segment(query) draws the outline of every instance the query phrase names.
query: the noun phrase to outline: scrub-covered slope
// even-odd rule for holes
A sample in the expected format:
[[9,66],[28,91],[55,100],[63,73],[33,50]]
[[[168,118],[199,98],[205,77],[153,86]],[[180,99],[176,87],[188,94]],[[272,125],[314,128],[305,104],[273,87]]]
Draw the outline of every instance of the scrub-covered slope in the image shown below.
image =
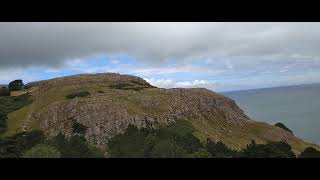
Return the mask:
[[173,123],[178,120],[188,120],[197,130],[193,133],[203,141],[209,138],[216,141],[221,141],[225,144],[230,147],[239,149],[244,147],[253,140],[259,143],[265,143],[269,141],[278,141],[283,140],[288,142],[292,146],[295,151],[299,152],[310,146],[314,146],[299,139],[292,134],[278,127],[250,120],[236,104],[234,101],[224,96],[208,90],[199,88],[189,89],[164,89],[153,87],[141,78],[133,76],[108,73],[106,74],[86,74],[59,78],[31,83],[25,86],[34,90],[31,93],[32,103],[22,109],[9,114],[8,124],[17,124],[12,122],[17,121],[17,117],[23,119],[20,124],[21,130],[36,129],[40,129],[44,131],[46,135],[51,136],[57,135],[60,132],[68,136],[73,133],[73,127],[74,123],[79,123],[86,127],[85,136],[87,140],[101,147],[105,146],[109,139],[116,135],[125,131],[130,123],[139,127],[151,127],[155,128]]

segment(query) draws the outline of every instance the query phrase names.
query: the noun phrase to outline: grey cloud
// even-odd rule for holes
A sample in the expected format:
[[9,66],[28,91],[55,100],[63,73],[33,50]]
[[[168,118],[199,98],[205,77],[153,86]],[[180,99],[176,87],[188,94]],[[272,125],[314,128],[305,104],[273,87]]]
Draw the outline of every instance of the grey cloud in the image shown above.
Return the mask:
[[181,62],[196,57],[209,57],[218,56],[235,59],[241,56],[251,57],[251,59],[278,56],[285,58],[290,58],[293,54],[297,54],[301,56],[311,56],[316,58],[320,57],[320,52],[318,48],[320,44],[320,23],[0,23],[0,68],[16,66],[22,67],[32,65],[36,65],[59,66],[69,59],[81,58],[104,53],[108,54],[127,53],[147,62],[154,63],[161,63],[164,59],[171,58],[175,58]]

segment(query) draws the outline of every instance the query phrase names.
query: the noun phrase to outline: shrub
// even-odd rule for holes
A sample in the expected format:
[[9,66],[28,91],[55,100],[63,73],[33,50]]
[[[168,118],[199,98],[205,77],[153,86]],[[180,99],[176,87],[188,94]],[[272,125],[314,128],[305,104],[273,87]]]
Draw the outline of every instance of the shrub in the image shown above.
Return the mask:
[[6,127],[7,114],[5,114],[5,113],[0,111],[0,134]]
[[196,158],[211,158],[212,157],[211,153],[210,153],[205,149],[202,148],[192,154],[191,157]]
[[0,139],[0,158],[16,158],[21,157],[24,153],[26,151],[30,149],[37,144],[42,142],[44,141],[44,137],[42,132],[37,130],[35,130],[28,132],[24,132],[16,134],[13,136],[5,138]]
[[24,87],[23,81],[21,80],[15,80],[11,82],[10,82],[8,86],[9,90],[12,91],[18,91],[23,89]]
[[198,149],[203,148],[203,147],[199,139],[196,137],[190,132],[188,133],[181,137],[182,136],[178,136],[176,139],[177,144],[184,149],[189,153],[196,152]]
[[54,147],[44,144],[39,144],[37,145],[26,152],[23,156],[25,158],[59,158],[61,157],[61,153]]
[[104,157],[102,152],[100,151],[95,147],[87,143],[83,136],[78,136],[78,135],[70,137],[69,139],[64,136],[63,134],[59,133],[59,134],[50,140],[48,140],[47,144],[56,148],[61,152],[61,157],[64,158],[100,158]]
[[74,120],[72,126],[73,133],[81,135],[85,135],[87,130],[87,127],[79,123]]
[[279,127],[293,134],[293,132],[283,124],[281,123],[276,123],[275,126]]
[[6,87],[0,87],[0,96],[10,96],[10,92],[8,88]]
[[246,149],[244,149],[241,156],[243,157],[256,158],[294,158],[296,157],[294,153],[292,152],[291,147],[290,145],[285,142],[282,141],[278,142],[272,142],[265,144],[256,144],[253,140],[252,143],[248,145]]
[[85,97],[90,95],[91,94],[87,91],[83,91],[81,92],[73,93],[66,96],[67,99],[73,99],[77,97]]
[[177,145],[175,141],[171,140],[163,140],[159,142],[153,147],[153,148],[151,152],[151,157],[156,158],[184,158],[189,156],[188,154],[184,149]]
[[236,152],[230,149],[221,142],[214,143],[216,142],[211,141],[211,139],[207,139],[206,148],[206,150],[213,156],[211,157],[218,158],[229,158],[234,157]]
[[309,147],[305,149],[299,156],[299,158],[320,158],[320,151],[319,151],[312,147]]
[[147,157],[151,158],[168,157],[190,157],[190,153],[198,150],[202,145],[198,139],[191,133],[193,129],[190,126],[189,122],[177,121],[177,122],[168,126],[155,129],[150,128],[150,126],[147,128],[142,128],[138,129],[135,125],[129,125],[125,132],[114,137],[110,140],[108,144],[109,150],[111,157],[121,157],[130,158]]
[[29,94],[25,94],[17,97],[8,96],[4,97],[0,97],[0,133],[4,132],[6,127],[6,125],[7,115],[11,112],[15,111],[27,105],[33,101],[29,98],[30,96]]

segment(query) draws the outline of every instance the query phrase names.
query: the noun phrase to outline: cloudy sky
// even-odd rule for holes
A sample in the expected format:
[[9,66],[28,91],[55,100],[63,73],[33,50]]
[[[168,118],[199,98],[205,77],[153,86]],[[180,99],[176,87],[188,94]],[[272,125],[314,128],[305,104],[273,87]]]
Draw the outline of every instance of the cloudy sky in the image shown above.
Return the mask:
[[172,23],[66,23],[0,23],[0,85],[15,79],[22,79],[26,82],[74,74],[89,73],[114,72],[139,76],[156,86],[167,88],[176,87],[204,87],[217,91],[226,91],[235,90],[320,82],[320,23]]

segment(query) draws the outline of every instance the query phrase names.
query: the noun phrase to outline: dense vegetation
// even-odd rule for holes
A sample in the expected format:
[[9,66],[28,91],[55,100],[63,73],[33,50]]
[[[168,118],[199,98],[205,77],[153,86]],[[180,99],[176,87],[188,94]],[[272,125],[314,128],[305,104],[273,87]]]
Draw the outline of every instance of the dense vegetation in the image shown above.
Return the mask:
[[[201,143],[192,133],[193,129],[191,125],[184,121],[180,121],[167,127],[161,127],[157,129],[147,128],[143,128],[139,129],[135,126],[130,125],[124,133],[113,138],[109,143],[109,156],[115,158],[294,158],[296,157],[292,151],[290,145],[284,142],[272,142],[265,144],[257,144],[253,141],[244,150],[238,151],[230,149],[221,142],[215,142],[208,139],[205,143]],[[61,134],[49,139],[46,138],[41,131],[35,130],[28,132],[22,132],[10,137],[0,138],[0,158],[100,158],[104,157],[103,153],[97,148],[86,141],[83,135],[79,135],[78,129],[73,129],[74,134],[68,138]],[[315,149],[310,147],[300,154],[299,158],[320,158],[320,152]],[[79,124],[72,126],[79,128],[81,132],[85,128]]]
[[142,90],[146,88],[149,88],[149,86],[139,86],[142,84],[138,82],[135,82],[139,85],[138,86],[131,84],[122,83],[122,84],[109,85],[109,88],[112,89],[127,90],[131,90],[138,91]]
[[74,134],[85,135],[86,133],[87,128],[83,125],[79,123],[74,120],[73,119],[72,129]]
[[257,144],[253,141],[248,145],[246,149],[245,149],[240,153],[240,157],[257,158],[294,158],[296,157],[294,153],[292,152],[291,147],[290,145],[285,142],[282,141],[278,142],[270,142],[266,144]]
[[80,91],[82,92],[72,93],[66,96],[67,99],[73,99],[77,97],[85,97],[90,95],[91,94],[87,91]]
[[299,158],[320,158],[320,151],[318,151],[314,148],[313,147],[309,147],[307,148],[300,154]]
[[276,123],[275,126],[279,127],[291,133],[294,133],[282,123]]
[[25,94],[20,96],[14,97],[12,96],[0,97],[0,133],[4,131],[6,127],[6,122],[8,114],[21,108],[31,103],[32,101],[29,94]]
[[64,135],[60,134],[55,137],[51,139],[46,139],[42,132],[37,130],[34,130],[29,132],[22,132],[10,137],[0,138],[0,158],[18,158],[22,157],[31,158],[59,158],[57,157],[66,158],[94,158],[103,157],[103,153],[93,146],[86,142],[83,136],[78,135],[74,135],[67,139]]
[[[130,125],[124,133],[113,138],[109,143],[109,153],[111,157],[118,158],[124,158],[128,157],[135,158],[199,158],[273,158],[294,158],[296,157],[288,143],[280,141],[281,142],[270,142],[266,144],[256,144],[254,140],[244,149],[240,151],[236,151],[229,148],[221,142],[215,142],[208,139],[205,143],[201,143],[199,139],[193,135],[193,128],[187,121],[178,121],[177,122],[167,127],[161,127],[157,129],[145,128],[138,129],[137,127]],[[320,152],[314,149],[315,151]]]
[[8,86],[9,90],[12,91],[18,91],[23,89],[24,87],[23,81],[21,80],[15,80],[11,82],[10,82]]
[[6,87],[0,87],[0,97],[3,96],[10,96],[10,92],[8,88]]

